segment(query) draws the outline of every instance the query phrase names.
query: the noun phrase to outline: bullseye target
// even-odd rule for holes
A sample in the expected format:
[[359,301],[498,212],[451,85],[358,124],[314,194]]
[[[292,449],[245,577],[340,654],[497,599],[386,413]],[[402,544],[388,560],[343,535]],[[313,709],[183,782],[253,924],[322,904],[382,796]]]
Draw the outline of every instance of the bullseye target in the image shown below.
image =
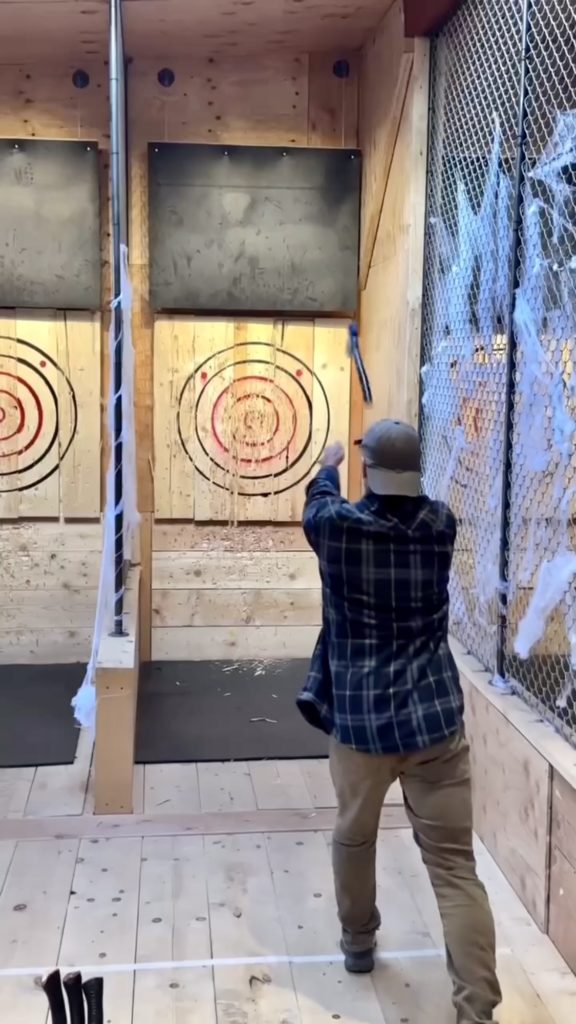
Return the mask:
[[[69,379],[53,358],[37,346],[24,340],[0,336],[0,493],[28,490],[42,483],[55,473],[73,441],[77,425],[77,405],[73,387]],[[64,402],[68,404],[69,413],[65,418],[59,414]]]
[[245,342],[216,352],[199,364],[185,382],[180,395],[178,414],[178,430],[181,443],[188,457],[203,477],[222,489],[234,488],[240,496],[262,497],[285,492],[306,478],[325,447],[330,429],[330,410],[325,388],[317,375],[300,357],[266,342]]

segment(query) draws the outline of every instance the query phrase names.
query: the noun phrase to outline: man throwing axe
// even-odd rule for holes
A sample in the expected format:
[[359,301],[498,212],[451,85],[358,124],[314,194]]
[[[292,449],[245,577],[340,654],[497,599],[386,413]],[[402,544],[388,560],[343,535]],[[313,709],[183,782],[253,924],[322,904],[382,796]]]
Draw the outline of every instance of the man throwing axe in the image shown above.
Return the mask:
[[459,1024],[487,1024],[502,999],[495,966],[495,930],[486,892],[477,875],[474,853],[469,749],[463,729],[463,698],[457,669],[448,644],[449,578],[456,535],[456,520],[448,507],[421,494],[421,456],[418,432],[402,422],[385,420],[375,423],[360,441],[366,493],[355,505],[340,497],[339,470],[345,454],[340,443],[326,448],[319,472],[308,488],[302,526],[308,541],[318,557],[323,591],[323,626],[298,706],[308,722],[330,734],[330,767],[339,805],[333,845],[333,867],[346,970],[359,974],[373,971],[375,940],[381,921],[376,902],[376,844],[381,810],[389,787],[399,778],[413,832],[436,895],[444,929],[448,965]]

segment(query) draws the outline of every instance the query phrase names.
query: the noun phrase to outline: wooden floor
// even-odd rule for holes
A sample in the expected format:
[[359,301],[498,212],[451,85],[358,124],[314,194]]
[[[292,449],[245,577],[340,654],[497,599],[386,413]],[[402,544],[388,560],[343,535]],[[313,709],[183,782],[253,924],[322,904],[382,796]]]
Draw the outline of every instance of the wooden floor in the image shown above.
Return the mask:
[[[108,1024],[236,1024],[454,1024],[443,958],[440,924],[434,900],[409,829],[383,826],[379,841],[379,897],[384,923],[380,938],[381,959],[372,978],[347,977],[340,960],[330,861],[330,832],[311,830],[334,803],[326,761],[152,766],[138,772],[137,799],[143,834],[111,838],[81,837],[93,823],[89,778],[91,751],[83,737],[76,764],[63,768],[0,771],[0,1019],[8,1024],[46,1024],[46,1012],[37,977],[54,964],[104,973]],[[505,995],[500,1024],[573,1024],[576,1019],[576,980],[546,937],[538,931],[484,848],[478,843],[479,869],[488,887],[497,919],[500,971]],[[174,834],[174,822],[191,815],[222,824],[222,834]],[[287,831],[276,826],[282,811],[310,819],[305,830]],[[60,839],[65,819],[77,833]],[[390,810],[400,801],[397,789],[390,796]],[[170,816],[171,835],[158,833]],[[250,831],[233,823],[242,820],[250,820]],[[33,838],[18,838],[25,825]]]
[[[172,764],[135,766],[134,809],[136,814],[187,814],[284,809],[313,809],[334,808],[336,804],[326,759],[312,760],[241,762],[221,764]],[[75,764],[66,766],[17,769],[0,769],[0,818],[41,817],[55,817],[93,813],[93,804],[90,774],[92,746],[86,733],[81,733]],[[400,790],[397,785],[389,794],[388,801],[391,805],[402,803]]]

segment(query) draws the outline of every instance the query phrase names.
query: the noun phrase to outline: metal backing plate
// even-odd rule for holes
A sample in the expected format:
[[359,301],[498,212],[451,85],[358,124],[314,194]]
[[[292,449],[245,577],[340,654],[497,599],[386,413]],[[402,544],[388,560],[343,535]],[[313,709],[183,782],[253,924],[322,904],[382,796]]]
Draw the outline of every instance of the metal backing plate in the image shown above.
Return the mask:
[[156,143],[149,147],[151,298],[153,310],[190,310],[210,312],[328,313],[353,312],[357,306],[361,160],[358,151],[217,146]]
[[97,310],[101,304],[100,208],[98,164],[98,149],[95,143],[59,141],[0,140],[0,307],[47,308]]

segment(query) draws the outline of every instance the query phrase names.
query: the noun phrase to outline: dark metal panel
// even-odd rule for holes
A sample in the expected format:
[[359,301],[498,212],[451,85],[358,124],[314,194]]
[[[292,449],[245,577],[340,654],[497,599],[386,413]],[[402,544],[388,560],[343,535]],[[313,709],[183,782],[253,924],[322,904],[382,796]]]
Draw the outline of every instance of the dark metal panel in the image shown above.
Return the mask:
[[354,312],[357,302],[361,160],[358,151],[165,144],[151,144],[149,152],[151,299],[154,310],[178,310],[280,313],[284,314]]
[[93,143],[28,140],[0,140],[0,307],[80,309],[97,310],[101,304],[100,207],[97,145]]

